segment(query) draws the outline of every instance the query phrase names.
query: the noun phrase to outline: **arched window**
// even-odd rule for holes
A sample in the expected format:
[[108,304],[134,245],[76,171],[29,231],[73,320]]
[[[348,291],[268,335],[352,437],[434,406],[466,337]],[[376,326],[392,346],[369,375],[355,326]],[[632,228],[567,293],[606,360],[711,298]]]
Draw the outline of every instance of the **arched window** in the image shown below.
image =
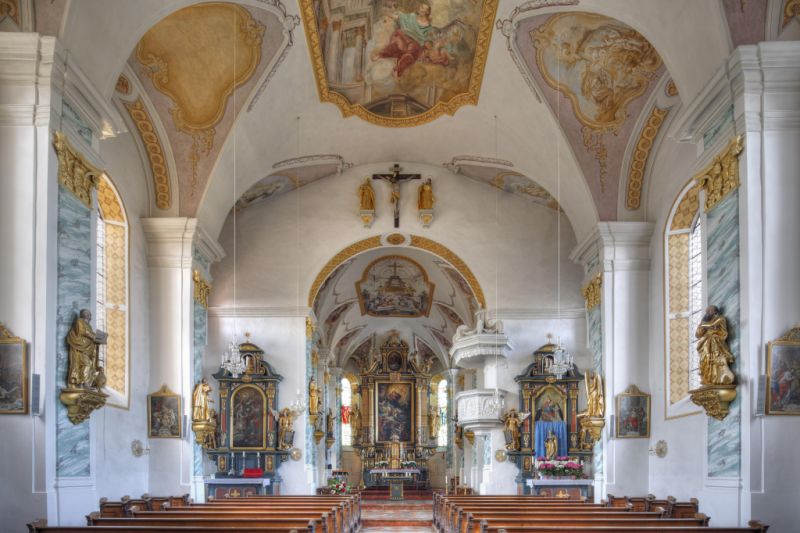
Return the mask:
[[350,421],[350,412],[352,397],[352,393],[351,384],[348,378],[344,377],[341,380],[341,404],[342,408],[341,429],[341,442],[342,446],[352,446],[352,429]]
[[699,359],[696,349],[695,331],[704,310],[704,242],[703,235],[704,215],[700,207],[700,186],[692,181],[683,189],[673,205],[665,230],[665,307],[666,389],[666,417],[671,418],[697,412],[689,400],[689,390],[699,386]]
[[95,323],[97,328],[108,333],[107,344],[100,347],[100,360],[107,378],[105,390],[110,394],[106,404],[119,407],[129,408],[129,302],[128,227],[127,218],[120,197],[108,177],[104,175],[99,182],[97,195],[98,201],[96,232],[96,310]]
[[438,384],[437,393],[438,412],[439,420],[439,429],[437,437],[437,445],[440,447],[446,447],[448,443],[447,441],[448,433],[447,411],[448,401],[448,389],[446,380],[442,379]]

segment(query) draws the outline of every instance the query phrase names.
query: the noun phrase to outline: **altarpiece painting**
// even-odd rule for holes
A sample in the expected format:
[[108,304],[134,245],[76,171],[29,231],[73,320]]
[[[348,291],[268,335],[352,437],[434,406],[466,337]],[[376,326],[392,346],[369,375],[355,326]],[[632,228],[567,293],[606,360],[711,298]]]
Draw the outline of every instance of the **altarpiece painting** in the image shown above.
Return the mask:
[[231,444],[232,449],[244,449],[260,450],[266,448],[266,434],[265,430],[267,411],[267,405],[266,396],[260,388],[252,385],[243,385],[236,389],[231,396],[231,417],[232,421]]
[[377,382],[376,408],[377,418],[376,428],[377,436],[376,441],[380,443],[390,442],[394,435],[398,436],[400,442],[413,443],[413,437],[414,405],[413,384],[409,382]]

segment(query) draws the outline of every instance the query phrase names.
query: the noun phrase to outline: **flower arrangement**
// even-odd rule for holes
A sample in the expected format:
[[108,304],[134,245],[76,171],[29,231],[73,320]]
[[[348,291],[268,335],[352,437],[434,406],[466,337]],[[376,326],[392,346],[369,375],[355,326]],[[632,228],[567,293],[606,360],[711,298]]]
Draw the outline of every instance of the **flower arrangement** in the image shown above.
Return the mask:
[[347,483],[343,480],[339,478],[328,478],[328,487],[330,490],[331,494],[346,494],[348,491],[348,487]]
[[383,460],[375,462],[375,467],[378,468],[387,468],[389,464],[388,461]]
[[410,461],[405,461],[401,462],[401,467],[404,468],[415,468],[417,467],[417,463],[413,460],[408,460]]
[[583,479],[585,476],[583,472],[583,464],[578,460],[574,460],[567,456],[559,456],[549,460],[544,457],[540,457],[536,459],[535,467],[540,476],[544,478],[560,478]]

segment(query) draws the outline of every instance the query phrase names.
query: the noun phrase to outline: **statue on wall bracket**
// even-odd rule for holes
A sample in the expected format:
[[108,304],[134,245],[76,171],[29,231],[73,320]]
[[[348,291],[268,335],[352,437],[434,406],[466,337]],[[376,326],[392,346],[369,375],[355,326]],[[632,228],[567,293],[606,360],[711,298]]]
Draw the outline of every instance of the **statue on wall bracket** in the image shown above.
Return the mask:
[[596,441],[600,440],[605,421],[604,417],[605,411],[605,407],[602,378],[600,374],[596,372],[591,378],[589,371],[584,375],[587,397],[587,410],[577,415],[581,429],[579,440],[580,444],[583,449],[591,449]]
[[430,176],[426,181],[421,184],[418,189],[418,204],[419,218],[424,228],[429,227],[433,221],[434,217],[434,209],[435,197],[433,193],[432,182]]
[[728,334],[727,321],[716,306],[710,305],[707,309],[695,333],[697,339],[697,350],[700,357],[700,375],[701,387],[689,391],[692,402],[704,408],[708,415],[722,421],[728,414],[730,404],[736,397],[736,378],[729,366],[734,362],[734,357],[730,351],[727,342]]
[[104,406],[108,395],[100,391],[107,381],[99,356],[99,346],[106,343],[107,334],[99,330],[95,331],[90,325],[91,313],[88,309],[82,309],[76,318],[65,340],[69,348],[68,353],[68,360],[67,387],[63,388],[60,395],[60,400],[67,408],[69,420],[74,424],[82,423],[90,416],[91,412]]
[[217,440],[217,428],[216,411],[210,408],[209,404],[214,402],[208,397],[212,389],[205,378],[195,385],[192,397],[192,429],[195,434],[195,442],[205,449],[215,449],[218,447]]

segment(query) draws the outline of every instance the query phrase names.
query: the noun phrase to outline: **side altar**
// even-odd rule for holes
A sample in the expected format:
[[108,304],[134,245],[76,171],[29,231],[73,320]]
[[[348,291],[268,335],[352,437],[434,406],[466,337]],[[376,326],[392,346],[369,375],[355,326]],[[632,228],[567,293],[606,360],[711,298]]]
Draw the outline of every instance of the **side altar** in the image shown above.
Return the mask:
[[241,370],[235,373],[221,365],[219,371],[212,376],[218,383],[219,412],[209,406],[213,401],[208,396],[213,387],[204,379],[196,385],[193,396],[192,425],[196,442],[203,447],[205,455],[214,462],[216,470],[212,476],[205,478],[206,497],[217,499],[232,496],[279,494],[281,478],[278,474],[278,466],[288,459],[294,436],[292,428],[293,414],[287,409],[277,412],[279,383],[284,379],[264,359],[264,351],[248,340],[234,347]]
[[[602,384],[598,375],[591,379],[581,374],[571,361],[561,369],[563,373],[554,373],[554,366],[559,356],[559,346],[549,342],[534,352],[534,361],[515,380],[519,385],[519,413],[514,408],[504,416],[507,455],[520,469],[516,480],[524,494],[546,495],[551,496],[564,495],[592,497],[592,483],[586,470],[592,464],[593,448],[604,423],[602,419]],[[588,406],[584,412],[578,412],[579,386],[584,380],[587,387]]]
[[364,413],[361,429],[353,434],[353,447],[360,455],[362,462],[362,476],[366,486],[395,485],[400,482],[407,486],[427,486],[429,482],[427,461],[436,451],[436,442],[428,425],[428,407],[430,380],[429,370],[418,364],[409,357],[409,345],[393,331],[387,340],[380,348],[380,356],[366,364],[361,373],[360,413]]

